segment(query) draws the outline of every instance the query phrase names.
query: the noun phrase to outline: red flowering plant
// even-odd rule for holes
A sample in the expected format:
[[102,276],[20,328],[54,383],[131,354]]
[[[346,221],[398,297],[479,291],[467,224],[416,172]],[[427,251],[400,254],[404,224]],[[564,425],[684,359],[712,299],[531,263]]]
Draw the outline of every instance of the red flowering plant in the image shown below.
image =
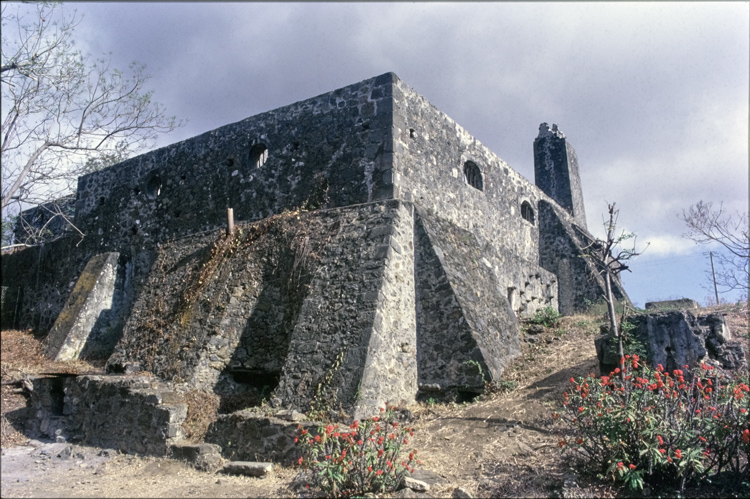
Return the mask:
[[746,478],[750,472],[748,457],[750,450],[750,420],[747,372],[732,378],[714,374],[712,367],[705,364],[690,370],[688,366],[668,372],[659,364],[655,370],[640,362],[637,355],[626,355],[620,362],[620,366],[607,376],[570,379],[572,389],[564,393],[563,412],[552,416],[570,427],[573,437],[559,439],[558,445],[564,450],[579,454],[587,462],[601,466],[606,475],[623,482],[633,489],[643,488],[644,482],[654,485],[678,486],[682,491],[689,480],[699,480],[727,471]]
[[302,454],[298,461],[309,473],[311,485],[320,488],[328,497],[347,497],[365,494],[369,492],[387,492],[396,490],[403,480],[407,472],[412,472],[419,461],[416,457],[417,449],[402,452],[402,447],[408,445],[413,429],[407,426],[400,425],[396,418],[397,407],[386,404],[386,408],[380,408],[380,416],[364,419],[361,423],[356,420],[347,427],[341,428],[333,425],[321,426],[315,435],[301,428],[295,441],[302,450]]

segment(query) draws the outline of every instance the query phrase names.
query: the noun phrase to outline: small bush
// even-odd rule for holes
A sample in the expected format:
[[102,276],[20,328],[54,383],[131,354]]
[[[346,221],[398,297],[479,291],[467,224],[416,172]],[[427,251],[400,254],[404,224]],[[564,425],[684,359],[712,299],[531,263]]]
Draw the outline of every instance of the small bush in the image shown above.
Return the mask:
[[560,419],[572,430],[573,436],[559,441],[560,448],[580,455],[590,464],[602,467],[600,472],[635,489],[642,488],[645,482],[652,486],[676,486],[683,490],[687,481],[704,479],[725,471],[747,478],[750,446],[750,414],[747,409],[749,389],[747,375],[733,379],[713,375],[711,366],[704,365],[696,369],[675,370],[670,374],[659,365],[655,370],[639,363],[638,355],[627,355],[609,376],[570,379],[573,389],[564,394],[564,412],[553,416]]
[[413,436],[413,429],[399,425],[395,418],[395,408],[386,404],[386,408],[380,409],[381,416],[354,422],[344,431],[340,431],[332,424],[319,427],[316,435],[310,434],[302,428],[294,441],[302,448],[302,455],[297,462],[310,472],[311,485],[320,489],[329,497],[345,497],[365,494],[371,492],[386,492],[395,491],[402,481],[407,472],[414,471],[414,463],[420,463],[416,458],[417,450],[413,449],[407,456],[402,457],[401,447],[408,444],[408,437]]
[[546,327],[554,327],[557,323],[561,316],[553,307],[548,307],[536,311],[535,315],[527,321],[531,324],[540,324]]

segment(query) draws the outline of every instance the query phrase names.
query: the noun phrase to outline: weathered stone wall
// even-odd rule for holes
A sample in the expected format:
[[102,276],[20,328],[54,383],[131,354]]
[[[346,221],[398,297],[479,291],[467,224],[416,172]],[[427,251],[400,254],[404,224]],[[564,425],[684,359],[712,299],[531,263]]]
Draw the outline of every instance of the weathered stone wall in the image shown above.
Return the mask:
[[37,243],[33,237],[29,241],[29,235],[47,240],[74,232],[73,228],[66,219],[72,220],[75,214],[75,195],[70,195],[21,212],[14,228],[14,242],[32,244]]
[[[539,231],[537,207],[540,200],[548,199],[539,189],[512,169],[501,159],[460,126],[400,80],[394,84],[394,151],[393,155],[395,196],[413,202],[432,217],[442,218],[475,235],[495,248],[489,261],[499,285],[513,302],[514,311],[524,317],[532,316],[537,310],[546,306],[557,308],[555,287],[549,286],[556,278],[539,267]],[[470,185],[464,172],[468,161],[477,166],[481,175],[481,189]],[[522,215],[522,206],[525,202],[532,212],[525,219]]]
[[[146,286],[134,306],[121,341],[109,362],[110,370],[123,371],[129,362],[169,380],[189,381],[194,387],[212,390],[227,398],[237,395],[252,405],[269,394],[287,406],[306,409],[314,397],[335,397],[347,408],[383,405],[386,400],[407,402],[416,392],[413,244],[411,205],[394,201],[312,212],[291,212],[253,224],[238,224],[236,236],[227,238],[218,232],[162,245]],[[328,384],[319,390],[318,385],[330,374]]]
[[76,247],[77,238],[66,237],[41,246],[32,247],[2,255],[2,277],[3,285],[8,287],[16,297],[18,307],[14,303],[12,315],[2,322],[4,327],[11,323],[19,329],[32,328],[39,331],[48,331],[53,325],[87,263],[94,253]]
[[78,280],[65,306],[59,315],[47,338],[45,354],[54,360],[71,360],[88,357],[108,358],[119,339],[117,335],[119,316],[113,309],[118,300],[116,296],[119,253],[111,252],[97,255],[88,262],[81,276]]
[[539,134],[534,143],[535,184],[545,193],[553,199],[575,219],[577,226],[587,230],[587,225],[580,179],[577,154],[562,132],[554,124],[551,131],[547,123],[542,123],[539,130]]
[[[194,138],[141,155],[100,171],[80,177],[76,196],[74,224],[87,236],[81,241],[75,233],[40,248],[32,248],[2,257],[3,285],[21,291],[22,303],[13,321],[20,328],[30,327],[45,332],[51,328],[88,260],[101,252],[116,251],[121,254],[121,265],[130,265],[132,297],[137,297],[155,259],[158,244],[225,225],[227,207],[233,207],[235,221],[258,220],[287,209],[343,206],[392,197],[391,166],[384,150],[391,147],[391,83],[395,75],[386,74],[344,88],[224,126]],[[268,149],[259,154],[261,144]],[[33,218],[36,210],[25,214]]]
[[159,455],[165,455],[170,445],[183,437],[181,425],[187,414],[187,405],[181,402],[179,396],[158,382],[155,378],[139,376],[56,376],[31,379],[34,389],[31,393],[30,407],[32,416],[29,420],[31,434],[55,438],[57,431],[63,437],[86,444],[100,447],[117,449],[123,452]]
[[197,137],[132,158],[112,167],[81,177],[78,184],[75,221],[77,226],[103,249],[118,248],[124,244],[164,241],[222,225],[226,218],[226,208],[233,207],[236,221],[261,219],[297,207],[343,206],[391,197],[390,180],[382,178],[383,152],[388,143],[391,118],[390,93],[391,74],[378,77],[218,128]]
[[419,385],[422,392],[453,390],[481,393],[485,383],[496,379],[510,360],[521,352],[518,322],[496,279],[490,262],[496,260],[494,249],[490,244],[481,244],[475,235],[444,220],[419,217],[415,238],[417,249],[417,294]]

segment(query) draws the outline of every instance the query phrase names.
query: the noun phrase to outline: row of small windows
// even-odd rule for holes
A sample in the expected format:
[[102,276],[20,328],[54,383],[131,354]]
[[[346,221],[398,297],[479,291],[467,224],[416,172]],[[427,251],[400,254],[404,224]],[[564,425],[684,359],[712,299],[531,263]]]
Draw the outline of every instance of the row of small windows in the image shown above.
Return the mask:
[[[467,184],[481,191],[484,191],[484,185],[481,170],[473,161],[466,161],[464,165],[464,179]],[[531,205],[528,201],[524,201],[521,206],[521,215],[523,219],[531,223],[532,225],[535,224],[535,216],[534,211]]]
[[[263,166],[266,162],[268,158],[268,149],[265,144],[257,143],[252,146],[249,153],[250,160],[250,164],[258,168]],[[156,198],[161,194],[162,186],[162,180],[158,175],[154,174],[148,178],[145,187],[145,192],[148,197],[152,199]],[[234,158],[228,158],[225,163],[227,166],[232,167],[234,164]],[[133,190],[136,196],[141,194],[141,188],[137,186]],[[104,198],[101,198],[99,203],[104,205]],[[185,180],[184,174],[181,179]]]

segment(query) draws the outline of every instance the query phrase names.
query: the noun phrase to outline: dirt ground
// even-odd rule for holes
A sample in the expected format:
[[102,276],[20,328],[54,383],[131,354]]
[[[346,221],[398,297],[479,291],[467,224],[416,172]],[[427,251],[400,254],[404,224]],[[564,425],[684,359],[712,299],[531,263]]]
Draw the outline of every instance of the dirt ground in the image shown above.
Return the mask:
[[[415,477],[432,484],[430,491],[420,494],[406,489],[384,497],[450,497],[459,486],[473,497],[628,497],[621,488],[580,473],[576,463],[566,460],[557,448],[558,434],[550,416],[568,385],[567,379],[598,371],[593,341],[603,317],[576,316],[564,318],[557,326],[535,335],[525,334],[522,355],[511,364],[493,392],[466,404],[426,402],[409,407],[415,434],[409,444],[418,449],[422,463]],[[125,455],[110,450],[67,444],[30,440],[17,430],[22,427],[24,396],[16,386],[5,384],[2,388],[2,497],[303,497],[306,491],[295,478],[299,469],[279,467],[267,478],[250,478],[198,471],[183,463],[171,459]],[[18,379],[19,374],[64,369],[84,372],[98,367],[82,364],[74,366],[45,364],[36,340],[27,333],[6,330],[2,334],[2,380]],[[734,308],[728,317],[733,334],[747,337],[747,304]],[[23,344],[24,360],[13,348]],[[687,496],[701,496],[702,491],[688,491]]]

